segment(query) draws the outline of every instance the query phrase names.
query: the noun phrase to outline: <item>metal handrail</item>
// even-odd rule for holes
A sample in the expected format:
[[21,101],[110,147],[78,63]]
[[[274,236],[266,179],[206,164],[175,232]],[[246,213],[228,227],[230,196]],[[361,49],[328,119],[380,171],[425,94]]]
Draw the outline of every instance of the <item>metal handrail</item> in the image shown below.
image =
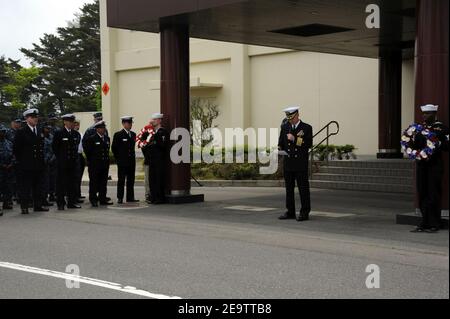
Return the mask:
[[[340,127],[338,122],[336,121],[331,121],[326,125],[318,132],[313,136],[313,139],[326,130],[326,137],[313,147],[311,149],[309,153],[310,153],[311,158],[309,175],[311,178],[313,173],[314,155],[314,151],[321,145],[326,141],[327,149],[329,145],[329,138],[333,136],[338,135],[340,131]],[[330,132],[330,126],[334,124],[335,126],[336,124],[336,131],[331,133]],[[328,155],[326,158],[326,162],[328,163]]]

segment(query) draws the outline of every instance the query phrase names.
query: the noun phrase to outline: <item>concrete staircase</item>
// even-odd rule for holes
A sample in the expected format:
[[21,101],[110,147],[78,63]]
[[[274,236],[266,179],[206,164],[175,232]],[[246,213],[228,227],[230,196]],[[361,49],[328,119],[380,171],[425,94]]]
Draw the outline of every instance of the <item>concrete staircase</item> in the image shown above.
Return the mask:
[[321,163],[319,166],[318,172],[313,174],[311,181],[311,187],[317,188],[347,190],[399,193],[407,193],[412,194],[414,191],[413,177],[414,169],[414,165],[413,161],[407,160],[381,160],[374,160],[362,161],[357,160],[345,161],[329,161],[328,165]]

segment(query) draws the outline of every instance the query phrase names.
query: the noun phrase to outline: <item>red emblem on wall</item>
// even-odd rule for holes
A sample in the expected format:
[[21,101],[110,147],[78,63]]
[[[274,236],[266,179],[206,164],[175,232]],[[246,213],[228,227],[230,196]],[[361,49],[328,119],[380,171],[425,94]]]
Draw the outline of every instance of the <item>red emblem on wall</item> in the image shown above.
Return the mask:
[[110,90],[110,89],[109,85],[105,82],[102,87],[102,91],[105,96],[108,95],[108,94]]

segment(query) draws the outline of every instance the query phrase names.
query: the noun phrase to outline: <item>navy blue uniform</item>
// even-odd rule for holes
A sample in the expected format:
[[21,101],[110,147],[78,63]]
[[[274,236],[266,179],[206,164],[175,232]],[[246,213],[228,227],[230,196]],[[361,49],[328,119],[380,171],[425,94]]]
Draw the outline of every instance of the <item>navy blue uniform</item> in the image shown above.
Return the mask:
[[143,151],[147,158],[148,157],[150,173],[150,183],[151,203],[161,203],[165,202],[165,182],[166,174],[165,174],[168,157],[168,148],[170,139],[168,131],[163,128],[159,128]]
[[118,175],[117,198],[123,201],[124,195],[125,179],[127,186],[127,201],[135,201],[134,190],[136,164],[135,143],[136,135],[133,131],[128,132],[124,129],[115,134],[113,139],[112,148],[111,148],[117,163],[118,171]]
[[110,145],[110,141],[109,137],[105,135],[102,137],[96,133],[85,139],[83,146],[84,152],[85,152],[88,164],[89,182],[89,199],[91,203],[96,204],[99,202],[102,204],[107,202],[107,186],[110,162],[109,157]]
[[19,197],[22,210],[28,209],[31,201],[30,194],[32,194],[32,199],[35,209],[40,209],[42,206],[42,185],[43,173],[45,168],[44,153],[44,137],[40,128],[36,127],[34,133],[26,124],[22,129],[18,130],[13,145],[13,151],[17,164],[16,168],[18,189]]
[[435,151],[429,160],[425,161],[424,160],[416,162],[416,182],[419,206],[422,216],[422,222],[420,227],[425,229],[432,228],[439,228],[441,221],[441,213],[442,187],[444,171],[444,163],[442,153],[444,151],[448,151],[449,145],[449,141],[448,137],[449,133],[449,129],[440,122],[436,122],[430,126],[434,129],[440,141],[440,145]]
[[[74,130],[68,131],[65,127],[56,131],[53,140],[52,146],[57,162],[57,201],[58,207],[62,207],[66,205],[75,205],[78,198],[77,189],[77,185],[79,165],[79,160],[78,149],[81,138],[80,133]],[[65,199],[66,195],[68,199],[68,203],[66,203]]]
[[[284,173],[286,193],[286,202],[287,214],[292,217],[295,216],[295,199],[294,194],[295,184],[296,182],[300,193],[301,205],[300,215],[307,218],[311,210],[309,178],[308,174],[309,160],[309,150],[312,146],[313,140],[313,131],[311,126],[303,122],[299,122],[297,127],[293,127],[288,121],[282,127],[279,139],[279,149],[285,151],[288,155],[284,157]],[[295,141],[289,141],[287,137],[288,133],[294,135]]]

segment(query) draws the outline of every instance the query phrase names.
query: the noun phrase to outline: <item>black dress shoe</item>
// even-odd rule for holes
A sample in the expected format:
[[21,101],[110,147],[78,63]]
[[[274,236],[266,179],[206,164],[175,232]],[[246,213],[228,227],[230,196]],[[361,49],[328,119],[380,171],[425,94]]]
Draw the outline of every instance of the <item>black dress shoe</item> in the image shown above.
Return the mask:
[[80,196],[79,199],[82,200],[86,199],[86,197],[84,196]]
[[118,199],[118,204],[123,204],[123,199]]
[[40,207],[36,207],[38,208],[34,208],[34,212],[49,212],[49,209],[48,208]]
[[3,215],[3,212],[1,210],[0,212],[0,217],[4,216]]
[[421,226],[417,226],[417,227],[409,232],[414,233],[421,233],[425,232],[426,229],[425,228]]
[[309,216],[307,215],[299,215],[301,216],[297,216],[296,219],[298,222],[307,221],[309,220]]
[[21,214],[24,215],[28,215],[29,214],[29,210],[27,209],[21,209]]
[[99,205],[102,206],[107,206],[114,205],[114,203],[109,201],[105,201],[107,202],[100,202]]
[[286,213],[282,215],[277,219],[282,220],[284,220],[295,219],[295,215],[292,215],[288,213]]
[[66,207],[69,209],[81,209],[82,207],[76,204],[70,204]]
[[84,202],[84,200],[80,199],[76,200],[76,203],[79,204],[83,204]]
[[127,203],[137,203],[141,201],[134,199],[130,199],[132,200],[127,200]]
[[425,229],[425,232],[430,233],[435,233],[439,232],[439,228],[435,227],[432,227],[428,229]]

